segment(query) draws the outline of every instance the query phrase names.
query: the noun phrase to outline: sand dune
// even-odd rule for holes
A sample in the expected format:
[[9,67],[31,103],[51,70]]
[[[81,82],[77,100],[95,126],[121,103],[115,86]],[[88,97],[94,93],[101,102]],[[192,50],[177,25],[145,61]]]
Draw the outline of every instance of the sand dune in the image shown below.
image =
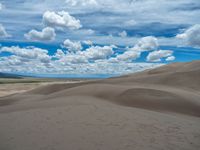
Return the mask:
[[53,149],[60,150],[65,149],[76,150],[81,149],[85,150],[96,149],[131,150],[135,149],[140,150],[158,150],[162,149],[181,150],[196,150],[200,148],[200,61],[186,63],[176,63],[164,66],[158,68],[120,77],[113,78],[102,80],[68,84],[56,84],[43,86],[28,92],[7,96],[0,99],[0,149],[30,150],[41,149]]

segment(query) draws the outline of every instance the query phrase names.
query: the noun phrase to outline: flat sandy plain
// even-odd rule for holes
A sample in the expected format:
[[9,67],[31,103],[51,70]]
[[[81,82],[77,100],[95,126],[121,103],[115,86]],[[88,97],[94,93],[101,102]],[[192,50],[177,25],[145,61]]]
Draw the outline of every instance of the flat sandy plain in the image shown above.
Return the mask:
[[94,81],[87,81],[79,83],[63,83],[46,85],[21,93],[0,98],[0,150],[200,150],[200,61],[186,63],[177,63],[164,66],[155,69],[120,77]]

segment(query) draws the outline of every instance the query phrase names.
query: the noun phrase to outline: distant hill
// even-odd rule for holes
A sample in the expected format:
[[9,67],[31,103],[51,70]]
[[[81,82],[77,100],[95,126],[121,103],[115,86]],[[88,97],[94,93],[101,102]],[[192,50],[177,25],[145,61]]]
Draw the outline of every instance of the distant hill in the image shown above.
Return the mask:
[[12,78],[19,79],[23,78],[23,76],[15,74],[5,73],[1,73],[0,71],[0,78]]

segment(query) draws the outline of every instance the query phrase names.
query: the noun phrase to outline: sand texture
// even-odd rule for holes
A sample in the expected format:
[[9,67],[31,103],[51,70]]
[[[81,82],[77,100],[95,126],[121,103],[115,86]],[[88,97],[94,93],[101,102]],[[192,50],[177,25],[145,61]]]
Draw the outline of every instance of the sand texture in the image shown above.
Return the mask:
[[0,98],[0,150],[200,150],[200,60],[188,63],[176,63],[145,71],[120,77],[101,80],[76,83],[69,83],[45,85],[24,93],[15,94]]

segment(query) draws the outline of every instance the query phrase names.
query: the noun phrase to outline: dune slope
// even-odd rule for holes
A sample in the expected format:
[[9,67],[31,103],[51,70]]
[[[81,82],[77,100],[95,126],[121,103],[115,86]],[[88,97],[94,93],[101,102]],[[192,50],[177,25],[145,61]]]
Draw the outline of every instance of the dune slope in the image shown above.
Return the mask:
[[163,149],[181,150],[186,149],[197,150],[200,146],[200,61],[186,63],[176,63],[164,66],[158,68],[120,77],[88,82],[68,84],[58,84],[45,86],[23,93],[0,98],[0,122],[2,122],[0,126],[0,149],[16,149],[14,150],[33,149],[83,149],[87,150],[94,149],[140,149],[156,150]]

